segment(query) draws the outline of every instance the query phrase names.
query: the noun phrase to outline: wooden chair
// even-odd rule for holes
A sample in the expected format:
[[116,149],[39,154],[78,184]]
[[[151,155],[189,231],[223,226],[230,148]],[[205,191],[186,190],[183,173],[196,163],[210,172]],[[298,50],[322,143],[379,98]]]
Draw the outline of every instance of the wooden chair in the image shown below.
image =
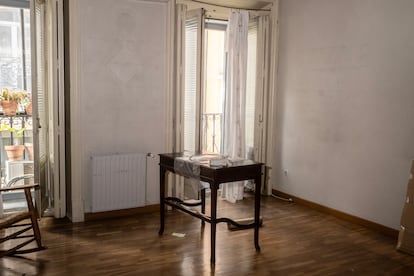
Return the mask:
[[41,236],[38,224],[37,210],[34,206],[31,194],[31,190],[40,186],[37,184],[28,184],[26,185],[19,185],[0,188],[1,195],[5,192],[10,191],[23,190],[24,192],[27,203],[27,210],[15,212],[7,213],[0,216],[0,257],[33,252],[44,249],[41,242]]

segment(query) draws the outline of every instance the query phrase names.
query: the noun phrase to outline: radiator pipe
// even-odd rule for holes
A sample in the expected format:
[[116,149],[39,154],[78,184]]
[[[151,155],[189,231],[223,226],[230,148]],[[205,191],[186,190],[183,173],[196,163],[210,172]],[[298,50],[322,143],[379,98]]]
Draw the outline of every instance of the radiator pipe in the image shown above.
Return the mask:
[[293,203],[294,202],[292,198],[288,198],[282,197],[272,194],[271,195],[271,196],[277,199],[289,202],[289,203]]

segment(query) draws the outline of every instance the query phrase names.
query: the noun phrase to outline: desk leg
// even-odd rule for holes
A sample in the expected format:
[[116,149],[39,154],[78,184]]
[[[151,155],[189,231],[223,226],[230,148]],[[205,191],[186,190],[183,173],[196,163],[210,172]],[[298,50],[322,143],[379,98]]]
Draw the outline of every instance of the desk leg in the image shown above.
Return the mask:
[[215,250],[216,238],[217,210],[217,186],[217,184],[210,185],[211,189],[211,263],[214,264],[215,262]]
[[165,206],[164,202],[165,196],[166,176],[166,171],[161,165],[160,167],[160,224],[159,235],[162,235],[164,231],[165,213]]
[[[201,194],[201,213],[204,214],[205,214],[205,205],[206,189],[204,188],[202,188],[200,192]],[[202,221],[202,226],[206,225],[205,224],[205,222],[203,219]]]
[[256,250],[256,251],[260,251],[259,241],[259,237],[260,217],[260,211],[261,191],[261,183],[262,179],[261,174],[261,170],[260,173],[255,179],[255,217],[254,236],[254,242]]

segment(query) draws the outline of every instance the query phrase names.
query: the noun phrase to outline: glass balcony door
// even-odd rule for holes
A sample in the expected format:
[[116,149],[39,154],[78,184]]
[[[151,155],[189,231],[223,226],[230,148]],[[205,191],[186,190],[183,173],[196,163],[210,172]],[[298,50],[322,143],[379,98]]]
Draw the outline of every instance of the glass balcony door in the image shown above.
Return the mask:
[[[9,185],[24,184],[35,182],[40,184],[41,188],[34,197],[40,214],[61,217],[65,215],[65,194],[64,171],[60,170],[64,165],[64,136],[63,113],[63,103],[58,99],[63,99],[63,70],[57,70],[63,67],[63,40],[60,35],[64,32],[57,27],[64,25],[56,22],[62,21],[62,0],[51,0],[49,1],[15,1],[17,6],[13,6],[14,1],[9,1],[7,7],[0,5],[0,89],[6,88],[12,91],[23,91],[27,92],[28,97],[19,103],[17,113],[9,116],[0,107],[0,162],[1,186]],[[10,192],[4,195],[0,200],[4,201],[4,211],[12,211],[17,208],[21,207],[22,194]],[[23,149],[23,154],[19,157],[8,157],[4,146],[10,146],[19,143]],[[22,3],[28,4],[22,7]]]

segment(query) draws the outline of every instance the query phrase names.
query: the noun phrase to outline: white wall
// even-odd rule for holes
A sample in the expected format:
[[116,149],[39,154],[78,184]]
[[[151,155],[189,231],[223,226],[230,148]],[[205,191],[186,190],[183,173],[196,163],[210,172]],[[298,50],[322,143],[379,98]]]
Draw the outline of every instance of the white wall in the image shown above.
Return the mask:
[[[272,176],[275,180],[273,188],[322,205],[327,206],[398,230],[406,189],[410,163],[414,156],[414,5],[414,0],[280,0],[280,37],[276,129],[278,150],[272,154],[276,165]],[[287,176],[282,173],[285,169],[289,170]]]
[[[96,154],[135,152],[151,152],[155,154],[165,151],[166,141],[166,111],[167,33],[167,2],[126,0],[119,1],[107,0],[78,0],[80,41],[79,60],[80,128],[80,148],[73,148],[72,151],[81,151],[80,177],[81,185],[83,190],[85,212],[90,211],[89,204],[91,178],[90,169],[90,156]],[[156,159],[149,159],[148,170],[147,203],[151,204],[159,202],[158,166]]]

